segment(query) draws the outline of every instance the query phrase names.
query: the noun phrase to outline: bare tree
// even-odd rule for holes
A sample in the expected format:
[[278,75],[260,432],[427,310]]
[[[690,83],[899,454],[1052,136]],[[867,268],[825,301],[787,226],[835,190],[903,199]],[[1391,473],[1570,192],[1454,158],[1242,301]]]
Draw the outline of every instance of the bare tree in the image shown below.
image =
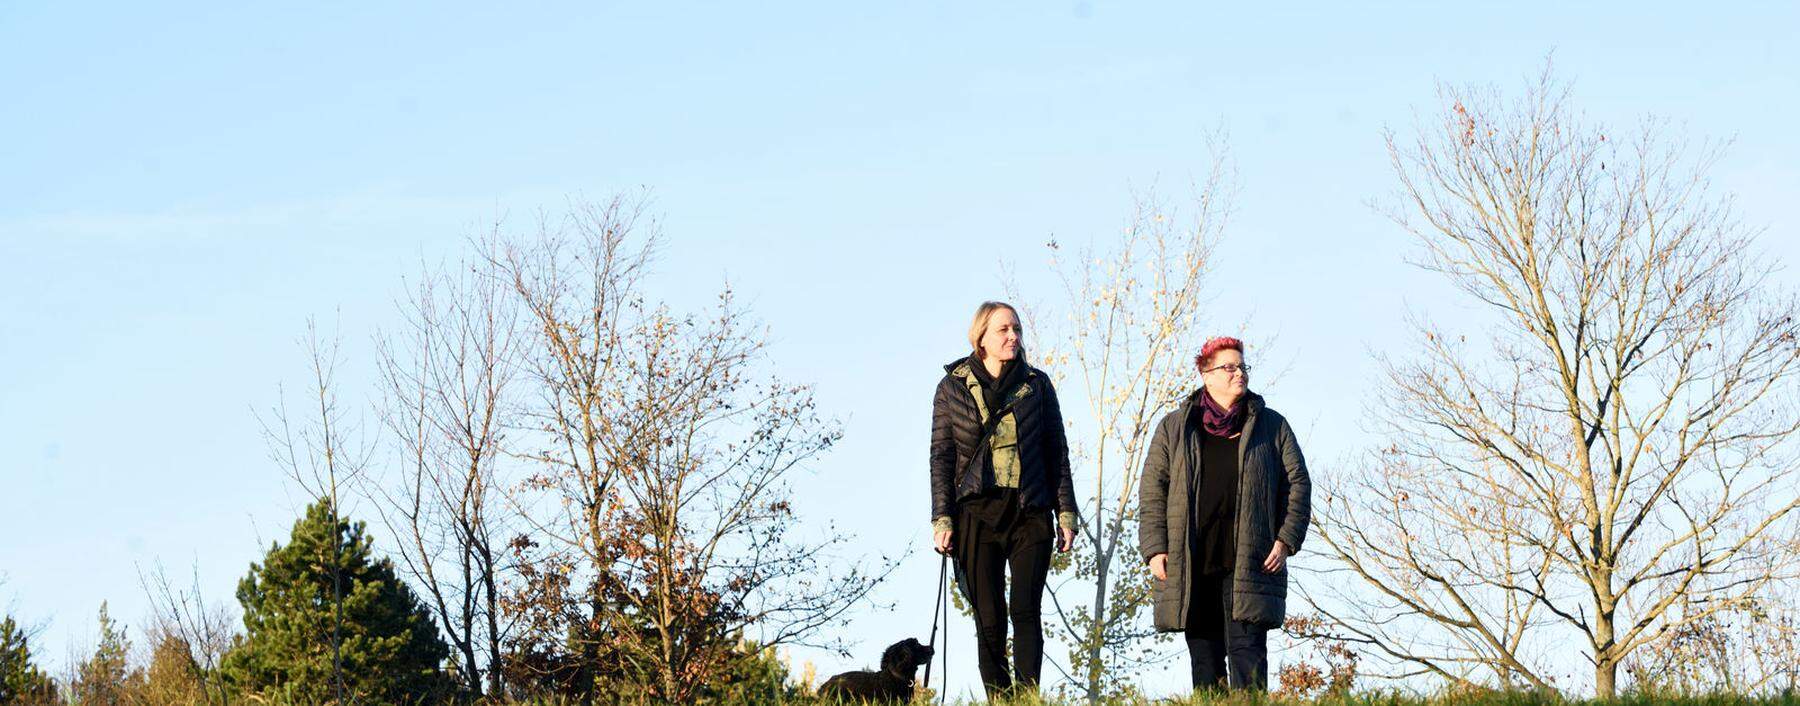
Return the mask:
[[208,603],[201,590],[197,566],[189,590],[176,589],[164,569],[160,565],[151,573],[139,572],[140,583],[152,606],[152,623],[148,631],[153,649],[157,649],[164,640],[180,646],[186,656],[185,665],[193,682],[199,685],[202,700],[209,704],[227,704],[230,696],[219,670],[224,655],[231,646],[234,635],[231,615],[223,605]]
[[1062,640],[1069,646],[1070,671],[1066,675],[1091,702],[1110,696],[1131,693],[1137,668],[1162,658],[1155,646],[1166,640],[1155,633],[1146,614],[1154,599],[1150,573],[1136,553],[1138,479],[1157,423],[1195,384],[1193,357],[1206,337],[1201,322],[1203,283],[1212,252],[1226,225],[1233,187],[1225,157],[1217,155],[1188,208],[1174,208],[1151,195],[1138,200],[1122,235],[1069,257],[1060,244],[1050,242],[1051,264],[1064,286],[1061,301],[1045,309],[1063,314],[1047,316],[1037,347],[1039,361],[1062,383],[1066,375],[1081,382],[1087,422],[1071,424],[1092,434],[1070,433],[1074,466],[1092,468],[1092,510],[1087,512],[1076,548],[1054,566],[1060,578],[1050,594]]
[[378,478],[370,474],[364,487],[399,546],[400,566],[427,601],[451,647],[459,677],[470,694],[504,694],[501,653],[508,627],[498,608],[505,581],[501,574],[511,522],[497,473],[503,429],[508,425],[506,391],[515,371],[515,309],[504,283],[465,263],[448,270],[426,271],[400,305],[402,320],[399,330],[378,337],[378,362],[384,401],[381,418],[400,453],[394,472]]
[[1575,645],[1592,666],[1592,689],[1603,698],[1618,693],[1618,669],[1633,653],[1673,633],[1744,606],[1795,573],[1794,510],[1800,506],[1791,436],[1800,421],[1790,397],[1800,349],[1794,302],[1764,294],[1768,267],[1724,199],[1713,195],[1705,175],[1718,151],[1687,149],[1656,120],[1619,133],[1584,121],[1548,69],[1521,99],[1510,102],[1493,91],[1444,89],[1443,112],[1411,141],[1387,140],[1402,192],[1395,218],[1423,244],[1422,266],[1445,277],[1476,311],[1453,328],[1418,322],[1417,355],[1381,359],[1386,373],[1368,416],[1382,441],[1353,472],[1330,484],[1318,531],[1348,577],[1319,582],[1315,602],[1339,633],[1397,666],[1391,675],[1433,673],[1460,683],[1557,688],[1558,647]]
[[[522,327],[531,331],[519,352],[523,405],[512,454],[527,463],[526,476],[513,500],[526,527],[509,542],[523,582],[504,602],[507,612],[523,622],[523,629],[511,644],[506,671],[523,688],[548,682],[562,690],[591,690],[595,666],[608,651],[602,625],[612,610],[597,593],[597,576],[612,567],[605,519],[612,506],[618,470],[611,459],[612,410],[626,344],[622,331],[652,254],[653,237],[631,238],[643,213],[640,205],[617,198],[605,205],[579,205],[561,222],[540,215],[536,239],[509,239],[497,231],[480,245],[487,273],[504,284],[524,310]],[[545,507],[533,507],[532,497],[544,498]]]
[[640,285],[656,241],[656,226],[642,215],[642,201],[622,197],[542,223],[536,239],[490,242],[488,262],[516,295],[532,332],[522,381],[537,392],[515,452],[533,468],[525,485],[539,500],[526,512],[531,532],[515,540],[523,585],[512,605],[528,620],[522,653],[545,655],[572,645],[580,680],[633,684],[651,698],[682,701],[702,693],[742,650],[737,641],[752,634],[761,644],[806,643],[867,593],[892,566],[831,572],[829,556],[847,537],[835,532],[822,539],[797,538],[788,484],[793,472],[811,463],[839,439],[838,425],[819,416],[809,388],[759,376],[764,340],[726,290],[705,314],[680,315],[644,296]]
[[[335,380],[340,359],[338,339],[322,340],[315,321],[307,319],[307,335],[300,343],[307,356],[310,378],[306,393],[307,416],[297,418],[288,410],[285,392],[267,420],[259,417],[271,458],[301,490],[317,501],[326,500],[334,528],[341,520],[340,488],[358,482],[366,470],[371,449],[355,437],[355,425],[347,420],[338,400]],[[329,639],[332,652],[334,699],[347,704],[343,671],[343,611],[341,551],[338,533],[333,532],[329,555],[322,559],[332,578],[332,631]]]
[[[1796,610],[1791,589],[1775,591],[1668,631],[1658,640],[1633,653],[1623,665],[1636,691],[1652,694],[1692,695],[1714,693],[1741,694],[1791,694],[1800,689],[1800,610]],[[1685,606],[1683,612],[1705,610],[1705,606]]]

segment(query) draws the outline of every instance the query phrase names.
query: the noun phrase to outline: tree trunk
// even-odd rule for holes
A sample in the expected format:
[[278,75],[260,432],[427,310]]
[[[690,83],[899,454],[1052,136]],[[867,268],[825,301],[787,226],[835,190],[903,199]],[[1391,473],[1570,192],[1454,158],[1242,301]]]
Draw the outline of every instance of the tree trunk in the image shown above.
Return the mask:
[[[1110,560],[1117,548],[1116,543],[1096,554],[1096,591],[1092,615],[1094,619],[1085,648],[1089,659],[1087,674],[1087,699],[1090,704],[1098,704],[1102,697],[1102,677],[1104,673],[1102,657],[1106,637],[1105,632],[1108,617],[1106,609],[1107,603],[1108,576],[1110,569]],[[1115,530],[1111,536],[1117,537],[1116,528],[1108,527]]]
[[1594,657],[1595,669],[1595,695],[1597,699],[1610,700],[1617,697],[1616,680],[1619,658],[1615,653],[1614,615],[1609,609],[1598,613],[1595,626],[1595,642],[1597,646]]
[[1615,698],[1617,693],[1616,686],[1617,660],[1609,656],[1602,658],[1596,659],[1595,674],[1595,694],[1597,699],[1604,700],[1611,700]]
[[487,625],[487,647],[489,663],[488,671],[489,693],[496,697],[504,697],[501,649],[497,613],[497,589],[491,554],[486,551],[484,542],[483,553],[485,570],[483,574],[485,594],[485,614]]

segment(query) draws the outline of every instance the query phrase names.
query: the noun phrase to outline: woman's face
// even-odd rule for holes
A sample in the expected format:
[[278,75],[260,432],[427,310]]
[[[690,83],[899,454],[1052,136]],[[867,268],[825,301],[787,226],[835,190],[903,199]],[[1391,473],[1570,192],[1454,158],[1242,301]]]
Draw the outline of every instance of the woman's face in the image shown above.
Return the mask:
[[1016,315],[1011,309],[1002,308],[995,311],[988,317],[986,329],[980,340],[980,346],[984,359],[991,359],[1003,362],[1017,358],[1022,344],[1022,334],[1020,324]]
[[1247,389],[1248,372],[1243,366],[1243,357],[1241,351],[1226,349],[1216,352],[1207,363],[1202,374],[1204,386],[1215,399],[1225,398],[1234,399],[1244,393]]

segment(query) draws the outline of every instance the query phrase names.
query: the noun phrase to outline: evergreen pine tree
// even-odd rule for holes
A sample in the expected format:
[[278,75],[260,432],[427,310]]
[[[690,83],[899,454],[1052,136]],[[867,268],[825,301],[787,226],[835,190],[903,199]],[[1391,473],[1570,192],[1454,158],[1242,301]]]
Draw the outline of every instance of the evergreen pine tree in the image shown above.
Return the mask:
[[110,618],[107,604],[103,601],[99,613],[99,642],[93,655],[77,666],[75,679],[70,689],[77,704],[116,704],[122,702],[141,685],[142,673],[131,668],[129,661],[130,643],[123,628]]
[[51,703],[56,700],[56,691],[53,682],[33,663],[27,632],[10,616],[6,616],[0,623],[0,704],[22,704]]
[[337,636],[346,702],[414,703],[436,700],[447,693],[449,682],[441,667],[449,652],[423,604],[396,575],[390,560],[375,558],[363,523],[350,523],[334,514],[328,499],[314,503],[294,526],[288,545],[273,544],[261,564],[254,564],[237,589],[246,630],[223,661],[227,680],[245,693],[278,694],[300,702],[321,703],[335,699],[333,635]]

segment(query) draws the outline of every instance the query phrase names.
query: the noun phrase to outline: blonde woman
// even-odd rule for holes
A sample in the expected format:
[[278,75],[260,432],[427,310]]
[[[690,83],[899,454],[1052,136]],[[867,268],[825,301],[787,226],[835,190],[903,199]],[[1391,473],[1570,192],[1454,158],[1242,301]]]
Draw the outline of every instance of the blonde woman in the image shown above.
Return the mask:
[[[972,352],[949,363],[934,397],[930,456],[933,529],[935,550],[953,557],[958,585],[976,614],[979,674],[990,697],[1013,689],[1036,690],[1043,656],[1041,601],[1053,546],[1064,553],[1072,547],[1077,517],[1066,438],[1056,393],[1047,375],[1025,362],[1022,325],[1015,307],[991,300],[978,307],[967,335]],[[1014,633],[1014,672],[1008,673],[1006,655],[1008,617]]]

